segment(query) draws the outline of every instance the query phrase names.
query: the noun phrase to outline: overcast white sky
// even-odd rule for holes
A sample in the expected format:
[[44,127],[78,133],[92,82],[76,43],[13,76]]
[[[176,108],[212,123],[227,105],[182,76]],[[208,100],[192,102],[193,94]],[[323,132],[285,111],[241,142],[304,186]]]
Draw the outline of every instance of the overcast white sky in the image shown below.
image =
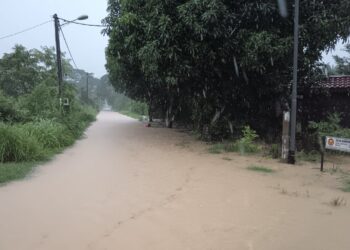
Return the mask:
[[[83,14],[89,15],[89,19],[80,22],[95,24],[101,24],[101,20],[106,16],[107,0],[6,0],[1,0],[0,15],[0,37],[28,28],[52,19],[53,14],[57,13],[59,17],[69,20],[71,20]],[[105,49],[107,45],[108,38],[101,35],[101,28],[90,27],[73,24],[69,24],[63,28],[68,43],[76,63],[78,67],[88,72],[93,73],[99,78],[106,73],[105,66]],[[27,49],[38,48],[42,46],[55,46],[54,25],[52,22],[28,32],[9,38],[0,40],[0,57],[5,53],[11,52],[15,44],[23,44]],[[61,45],[62,51],[67,51],[63,40],[61,37]]]
[[[107,0],[26,0],[22,1],[16,0],[1,0],[0,17],[0,37],[13,33],[52,19],[52,14],[57,13],[59,17],[69,20],[71,20],[83,14],[89,15],[89,19],[81,22],[95,24],[99,24],[106,15]],[[63,28],[67,40],[76,63],[79,68],[91,73],[95,73],[95,76],[100,77],[106,73],[105,66],[105,49],[107,45],[108,39],[100,34],[101,29],[99,28],[82,26],[73,24],[69,24]],[[31,31],[9,38],[0,40],[0,57],[5,53],[11,52],[15,44],[21,44],[29,49],[55,45],[53,23],[49,23]],[[344,57],[343,46],[340,42],[335,50],[328,55],[324,54],[324,61],[328,63],[334,63],[332,56],[334,53]],[[67,52],[67,50],[61,38],[61,50]]]

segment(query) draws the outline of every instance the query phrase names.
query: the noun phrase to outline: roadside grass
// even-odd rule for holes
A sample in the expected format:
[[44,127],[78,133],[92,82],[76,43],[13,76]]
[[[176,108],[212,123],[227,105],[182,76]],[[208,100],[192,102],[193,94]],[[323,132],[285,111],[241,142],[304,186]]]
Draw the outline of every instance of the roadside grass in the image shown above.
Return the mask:
[[219,143],[211,145],[208,149],[208,152],[212,154],[220,154],[224,152],[225,152],[225,145],[222,143]]
[[346,192],[350,192],[350,178],[347,178],[343,183],[342,191]]
[[228,161],[232,161],[232,159],[228,157],[224,157],[221,159]]
[[270,168],[264,166],[252,165],[250,166],[248,166],[247,169],[253,171],[265,173],[272,173],[276,172],[276,171]]
[[28,175],[38,163],[36,162],[25,162],[23,163],[0,163],[0,185],[6,183],[10,181],[21,179]]
[[175,146],[176,146],[184,148],[188,148],[190,143],[189,141],[182,141],[175,144]]
[[120,113],[126,116],[139,120],[141,119],[142,115],[135,113],[131,111],[117,111]]
[[241,141],[243,140],[239,140],[235,142],[228,142],[212,144],[208,149],[208,152],[212,154],[220,154],[226,152],[236,152],[242,155],[260,153],[261,151],[261,147],[262,146],[257,143],[246,143]]
[[304,151],[299,151],[301,152],[297,152],[296,157],[298,161],[316,162],[319,162],[321,158],[320,153],[316,151],[312,151],[308,153],[307,153]]
[[61,152],[73,144],[78,139],[82,138],[84,132],[91,122],[95,121],[95,114],[86,110],[65,117],[59,122],[56,120],[39,120],[34,122],[9,124],[0,123],[0,184],[23,178],[29,173],[38,165],[51,159],[55,155]]

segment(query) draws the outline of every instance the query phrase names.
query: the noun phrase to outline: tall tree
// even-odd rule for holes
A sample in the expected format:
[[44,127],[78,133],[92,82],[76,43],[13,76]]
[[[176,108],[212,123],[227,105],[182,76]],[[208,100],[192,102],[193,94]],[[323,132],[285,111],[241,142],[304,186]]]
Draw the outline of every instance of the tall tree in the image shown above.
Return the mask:
[[[185,0],[167,1],[153,0],[149,1],[139,0],[109,0],[109,14],[105,21],[108,26],[105,32],[110,38],[107,50],[107,67],[111,82],[116,89],[135,99],[147,101],[150,106],[160,109],[170,127],[173,120],[187,121],[203,131],[222,134],[233,131],[234,124],[248,123],[263,134],[276,132],[280,122],[278,111],[284,102],[288,102],[291,78],[293,43],[293,15],[286,18],[281,17],[276,0],[243,1],[215,0]],[[315,74],[322,51],[333,46],[340,39],[345,39],[349,34],[350,18],[348,14],[350,10],[350,2],[346,0],[338,0],[330,2],[301,0],[299,65],[302,88],[310,87],[311,79]],[[293,9],[293,1],[289,1],[287,7],[290,14]]]

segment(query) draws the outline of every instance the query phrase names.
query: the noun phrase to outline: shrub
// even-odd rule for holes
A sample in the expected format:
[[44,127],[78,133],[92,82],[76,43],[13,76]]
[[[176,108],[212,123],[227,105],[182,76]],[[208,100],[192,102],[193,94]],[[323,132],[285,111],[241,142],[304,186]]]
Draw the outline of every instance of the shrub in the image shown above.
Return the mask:
[[82,107],[84,106],[77,105],[74,110],[62,117],[61,116],[60,122],[62,122],[70,133],[73,134],[74,138],[79,138],[83,133],[87,125],[89,124],[96,119],[96,110],[91,107],[87,106]]
[[1,123],[0,126],[0,162],[12,162],[31,161],[38,160],[42,159],[43,155],[43,148],[36,138],[28,133],[24,128],[20,126],[12,125],[12,126]]
[[24,119],[22,114],[23,113],[16,109],[16,108],[14,99],[10,97],[3,94],[1,90],[0,91],[0,122],[15,122],[20,121]]
[[250,153],[255,153],[260,151],[260,147],[256,144],[254,142],[258,137],[258,136],[255,131],[250,128],[249,126],[245,126],[242,131],[243,135],[243,137],[239,140],[235,142],[232,146],[232,150],[240,152],[241,154]]
[[245,126],[242,131],[243,136],[242,137],[242,138],[234,142],[229,142],[213,144],[208,150],[211,153],[215,154],[219,154],[223,152],[240,152],[241,154],[250,153],[256,153],[260,151],[260,147],[255,141],[258,137],[258,136],[255,131],[250,128],[249,126]]
[[35,87],[31,93],[26,95],[19,98],[19,107],[21,110],[25,110],[32,119],[38,118],[51,119],[55,117],[59,116],[59,110],[57,94],[57,87],[55,87],[45,83],[41,83]]
[[310,122],[309,124],[309,128],[314,131],[319,136],[334,136],[350,138],[350,129],[348,128],[342,128],[340,125],[341,118],[339,113],[329,114],[326,121],[316,122]]

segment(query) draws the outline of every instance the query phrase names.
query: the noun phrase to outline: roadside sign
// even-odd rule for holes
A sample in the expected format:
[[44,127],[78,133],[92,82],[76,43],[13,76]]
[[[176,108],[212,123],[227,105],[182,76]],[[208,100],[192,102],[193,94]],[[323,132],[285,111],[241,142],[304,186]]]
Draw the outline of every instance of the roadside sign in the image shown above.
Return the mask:
[[338,151],[349,152],[350,154],[350,139],[346,138],[341,138],[329,136],[325,136],[327,137],[323,137],[321,151],[321,169],[320,167],[321,172],[323,172],[324,158],[325,149]]
[[325,148],[331,150],[341,151],[346,152],[350,152],[350,139],[344,138],[340,138],[336,137],[326,136],[325,143]]

